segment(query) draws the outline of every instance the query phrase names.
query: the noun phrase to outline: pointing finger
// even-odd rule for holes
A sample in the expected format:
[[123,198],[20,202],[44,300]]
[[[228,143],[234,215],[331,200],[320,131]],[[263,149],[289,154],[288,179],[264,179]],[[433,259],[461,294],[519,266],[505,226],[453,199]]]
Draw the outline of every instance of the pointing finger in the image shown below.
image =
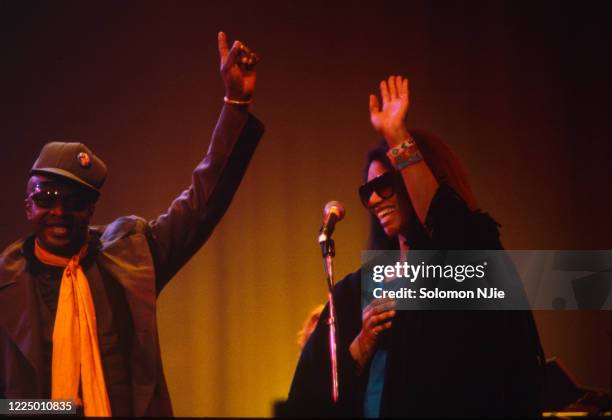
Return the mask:
[[226,34],[222,31],[221,30],[218,34],[218,48],[221,61],[222,65],[226,61],[228,53],[228,50]]

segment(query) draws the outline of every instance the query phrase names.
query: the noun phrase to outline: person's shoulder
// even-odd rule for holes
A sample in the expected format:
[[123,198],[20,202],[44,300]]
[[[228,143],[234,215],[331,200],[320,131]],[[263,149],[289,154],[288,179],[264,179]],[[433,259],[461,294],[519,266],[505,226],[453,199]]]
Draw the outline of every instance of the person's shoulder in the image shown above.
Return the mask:
[[21,239],[15,241],[6,247],[0,254],[0,258],[4,259],[8,256],[13,254],[22,247],[24,242],[25,242],[25,238],[21,238]]
[[434,240],[440,249],[501,249],[499,228],[502,226],[488,213],[479,208],[471,210],[460,195],[449,184],[440,184],[430,206],[430,210],[425,224],[429,229]]
[[23,247],[24,239],[17,240],[11,244],[0,253],[0,287],[13,278],[18,273],[24,269],[26,262],[23,252]]
[[398,250],[381,250],[378,252],[373,253],[367,261],[363,261],[361,266],[355,271],[347,275],[335,285],[335,293],[352,293],[361,294],[361,288],[362,272],[364,271],[370,273],[374,265],[385,265],[392,264],[394,261],[395,254]]
[[133,235],[144,234],[148,234],[149,230],[149,224],[147,220],[141,217],[133,215],[123,216],[106,225],[98,226],[92,226],[91,229],[98,233],[102,242],[113,242]]
[[360,270],[351,273],[345,276],[344,278],[337,282],[334,288],[335,294],[339,294],[350,293],[360,289],[360,281],[361,277],[360,274]]

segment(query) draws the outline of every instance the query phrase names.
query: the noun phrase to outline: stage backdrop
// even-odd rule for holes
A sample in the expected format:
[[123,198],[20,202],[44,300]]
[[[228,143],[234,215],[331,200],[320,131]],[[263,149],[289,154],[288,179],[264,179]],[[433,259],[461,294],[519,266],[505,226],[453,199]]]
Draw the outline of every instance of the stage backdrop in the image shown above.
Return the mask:
[[[410,126],[426,129],[447,140],[466,164],[479,204],[502,224],[503,243],[510,249],[610,249],[612,245],[610,166],[609,32],[607,19],[597,3],[570,7],[558,2],[260,2],[157,1],[53,2],[0,1],[2,65],[0,69],[2,181],[0,239],[3,247],[28,232],[22,209],[27,172],[43,143],[53,139],[84,141],[107,162],[110,173],[94,221],[103,224],[127,213],[153,219],[189,184],[191,171],[205,152],[223,97],[216,46],[217,30],[246,42],[261,55],[253,112],[267,125],[266,133],[232,205],[208,243],[178,274],[160,296],[158,312],[163,360],[177,416],[270,416],[272,401],[286,397],[299,352],[295,336],[310,309],[326,299],[317,235],[323,205],[332,198],[346,203],[347,213],[336,234],[338,278],[356,269],[367,237],[367,216],[355,193],[362,180],[364,154],[378,138],[369,126],[368,94],[376,92],[380,80],[393,73],[409,77],[411,90]],[[547,356],[561,356],[582,384],[610,388],[610,319],[608,313],[545,313],[535,314]]]

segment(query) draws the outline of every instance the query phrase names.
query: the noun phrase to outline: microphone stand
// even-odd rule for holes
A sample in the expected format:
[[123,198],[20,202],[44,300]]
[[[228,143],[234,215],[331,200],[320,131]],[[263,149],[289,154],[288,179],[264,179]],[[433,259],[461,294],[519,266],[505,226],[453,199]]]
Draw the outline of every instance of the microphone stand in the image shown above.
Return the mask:
[[334,242],[326,232],[322,232],[319,237],[319,241],[322,251],[324,271],[325,271],[328,289],[328,296],[329,316],[328,320],[329,330],[329,348],[331,364],[332,384],[332,399],[335,404],[338,401],[339,395],[338,370],[337,361],[337,345],[336,328],[335,307],[333,293],[334,284],[333,267],[333,258],[335,255],[335,246]]

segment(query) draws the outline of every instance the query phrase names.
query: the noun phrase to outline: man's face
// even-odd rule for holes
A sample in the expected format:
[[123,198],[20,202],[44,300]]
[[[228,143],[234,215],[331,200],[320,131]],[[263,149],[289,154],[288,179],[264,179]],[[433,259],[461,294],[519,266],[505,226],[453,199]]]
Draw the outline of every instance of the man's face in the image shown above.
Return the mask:
[[[388,187],[380,189],[385,191],[382,196],[375,191],[373,191],[367,200],[367,207],[378,219],[388,237],[393,237],[398,235],[401,229],[405,224],[405,216],[398,201],[397,194],[393,191],[393,187],[390,182]],[[380,161],[375,160],[369,166],[367,179],[368,183],[386,174],[387,170]]]
[[88,237],[88,227],[95,208],[95,197],[85,189],[71,183],[43,176],[35,175],[29,179],[25,204],[27,219],[32,223],[36,237],[40,245],[47,250],[58,255],[71,256],[78,252]]

